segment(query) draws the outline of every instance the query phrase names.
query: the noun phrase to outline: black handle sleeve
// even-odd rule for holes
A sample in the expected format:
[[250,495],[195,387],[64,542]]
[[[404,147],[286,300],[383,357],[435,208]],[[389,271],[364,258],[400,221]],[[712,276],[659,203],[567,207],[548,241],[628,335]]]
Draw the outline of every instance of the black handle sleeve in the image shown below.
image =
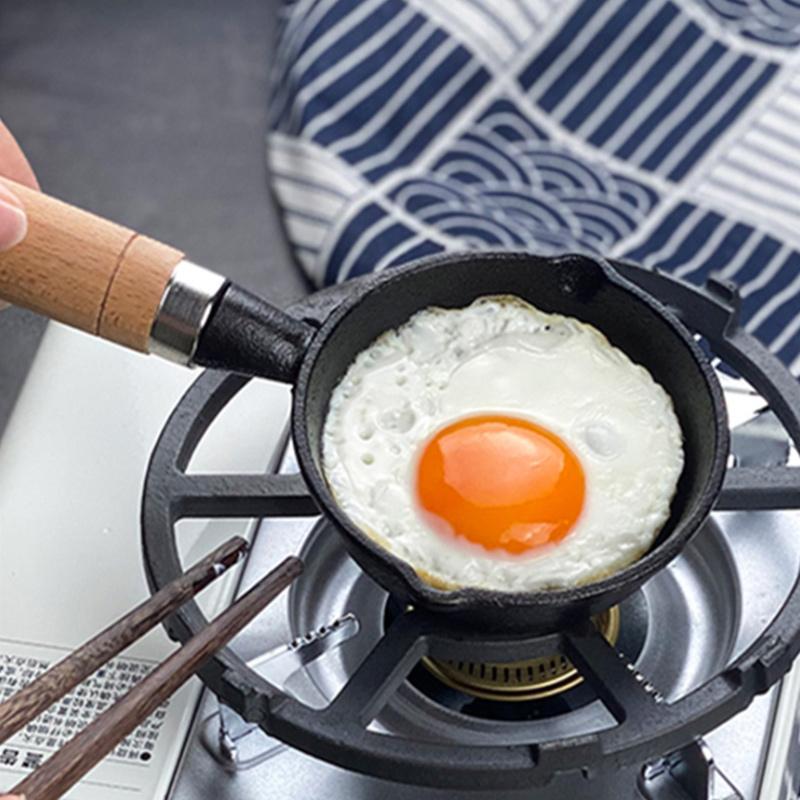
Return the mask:
[[306,349],[315,332],[313,327],[286,314],[259,297],[235,284],[229,284],[219,297],[200,335],[193,362],[201,366],[288,382],[294,382]]

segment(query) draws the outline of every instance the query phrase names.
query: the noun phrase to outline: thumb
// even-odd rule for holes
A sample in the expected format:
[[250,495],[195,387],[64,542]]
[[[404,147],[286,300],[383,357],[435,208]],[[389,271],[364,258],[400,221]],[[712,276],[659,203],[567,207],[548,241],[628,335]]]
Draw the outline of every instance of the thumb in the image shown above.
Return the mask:
[[21,242],[27,233],[27,220],[23,206],[17,197],[0,182],[0,252],[10,249]]

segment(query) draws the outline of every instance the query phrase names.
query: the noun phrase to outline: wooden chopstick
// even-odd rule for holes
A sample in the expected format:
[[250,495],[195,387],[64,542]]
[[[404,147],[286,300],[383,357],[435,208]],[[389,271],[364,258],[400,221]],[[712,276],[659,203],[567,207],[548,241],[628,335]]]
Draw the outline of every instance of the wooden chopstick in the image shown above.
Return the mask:
[[112,707],[95,720],[40,767],[10,791],[10,795],[24,795],[27,800],[55,800],[60,797],[166,700],[175,691],[217,650],[225,645],[302,572],[303,562],[295,557],[289,557],[205,628],[152,672]]
[[248,543],[240,537],[234,537],[204,558],[183,575],[156,593],[148,600],[107,628],[0,705],[0,743],[8,739],[57,700],[64,696],[104,664],[162,621],[238,561],[247,550]]

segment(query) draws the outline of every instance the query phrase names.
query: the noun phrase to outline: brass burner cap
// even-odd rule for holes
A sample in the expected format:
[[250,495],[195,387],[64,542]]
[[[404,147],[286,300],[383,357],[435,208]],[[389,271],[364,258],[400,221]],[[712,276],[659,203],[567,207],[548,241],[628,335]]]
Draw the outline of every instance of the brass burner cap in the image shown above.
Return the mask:
[[[437,660],[426,657],[420,660],[428,670],[446,685],[477,698],[508,702],[515,702],[542,699],[558,695],[581,684],[583,678],[569,660],[562,655],[555,655],[550,657],[541,657],[522,661],[481,663],[461,661]],[[615,606],[593,618],[593,622],[606,639],[613,645],[618,639],[620,623],[619,607]]]

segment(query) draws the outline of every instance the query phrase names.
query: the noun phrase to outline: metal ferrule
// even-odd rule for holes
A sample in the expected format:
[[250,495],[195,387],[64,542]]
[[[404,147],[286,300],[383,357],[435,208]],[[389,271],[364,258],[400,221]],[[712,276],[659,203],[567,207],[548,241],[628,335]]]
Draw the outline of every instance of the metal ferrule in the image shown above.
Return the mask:
[[184,365],[191,364],[202,331],[210,316],[214,302],[228,282],[223,276],[183,259],[175,267],[166,286],[150,332],[149,352]]

